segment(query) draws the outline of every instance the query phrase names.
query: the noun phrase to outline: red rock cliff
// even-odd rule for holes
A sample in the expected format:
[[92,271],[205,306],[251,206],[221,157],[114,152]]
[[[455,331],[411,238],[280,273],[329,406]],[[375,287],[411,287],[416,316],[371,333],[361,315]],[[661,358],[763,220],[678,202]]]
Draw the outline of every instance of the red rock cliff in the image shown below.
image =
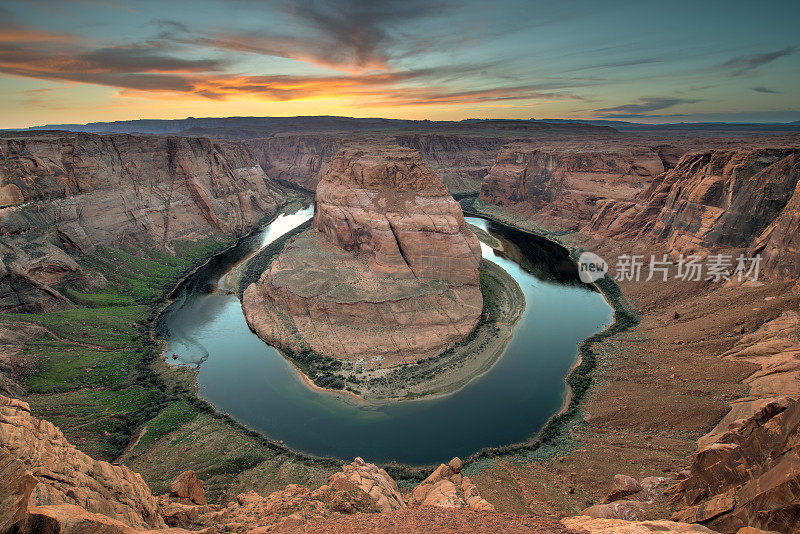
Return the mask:
[[107,136],[59,132],[31,135],[11,135],[0,140],[0,309],[54,309],[64,304],[56,289],[62,280],[87,278],[65,252],[76,255],[92,253],[98,245],[116,246],[127,243],[154,243],[159,247],[168,247],[174,239],[198,239],[213,234],[237,235],[248,231],[262,218],[275,212],[284,195],[283,191],[268,177],[246,149],[234,143],[195,138],[118,135]]
[[451,197],[442,183],[415,151],[388,146],[377,151],[369,149],[349,149],[340,151],[331,163],[331,169],[317,187],[314,228],[326,235],[331,242],[346,250],[355,251],[366,258],[375,273],[398,278],[413,277],[444,280],[464,284],[477,284],[480,264],[480,247],[477,237],[468,229],[459,205]]
[[272,344],[295,351],[310,349],[317,353],[349,360],[367,359],[388,366],[416,361],[437,354],[469,336],[477,325],[482,308],[479,274],[481,258],[479,241],[467,226],[460,208],[417,152],[394,146],[370,146],[341,150],[332,160],[330,169],[317,188],[314,229],[297,237],[243,295],[243,306],[248,323],[262,338]]

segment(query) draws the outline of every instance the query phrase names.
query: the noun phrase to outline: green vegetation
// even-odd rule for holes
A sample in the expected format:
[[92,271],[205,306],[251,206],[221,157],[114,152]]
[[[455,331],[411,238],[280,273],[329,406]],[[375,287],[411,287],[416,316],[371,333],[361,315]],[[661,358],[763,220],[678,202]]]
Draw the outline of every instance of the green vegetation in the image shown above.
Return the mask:
[[61,428],[68,440],[84,452],[95,458],[111,460],[116,458],[128,442],[131,430],[151,416],[157,413],[162,402],[162,393],[158,388],[138,386],[132,386],[116,390],[96,388],[90,389],[81,389],[53,394],[32,394],[25,397],[36,416],[46,419]]
[[176,255],[142,245],[125,249],[106,247],[99,248],[95,253],[82,259],[82,263],[87,267],[104,274],[110,283],[104,291],[89,298],[78,294],[78,301],[72,298],[77,304],[86,305],[86,301],[106,299],[114,302],[111,296],[128,297],[139,303],[150,303],[160,298],[174,285],[175,281],[201,261],[233,243],[232,239],[222,240],[210,237],[199,241],[176,241],[171,244]]
[[133,450],[146,450],[163,437],[178,429],[192,421],[199,415],[199,411],[184,400],[182,400],[168,406],[154,418],[146,423],[146,429]]
[[79,291],[73,288],[66,287],[60,292],[74,303],[80,306],[92,308],[98,308],[118,306],[128,306],[136,304],[136,299],[129,295],[113,292],[106,292],[88,293]]
[[34,324],[44,328],[43,333],[26,344],[19,361],[34,362],[17,372],[27,387],[26,399],[38,416],[59,426],[70,440],[93,457],[114,460],[127,445],[133,432],[144,423],[156,417],[143,439],[148,443],[186,421],[197,410],[181,400],[191,393],[184,386],[167,384],[150,366],[157,357],[157,348],[149,335],[150,323],[161,300],[177,281],[208,256],[230,244],[230,239],[207,238],[199,241],[177,241],[171,244],[178,256],[143,246],[122,249],[105,247],[81,259],[86,267],[99,271],[108,279],[108,286],[93,294],[63,287],[63,293],[78,307],[50,313],[4,314],[0,320],[11,327],[15,324]]

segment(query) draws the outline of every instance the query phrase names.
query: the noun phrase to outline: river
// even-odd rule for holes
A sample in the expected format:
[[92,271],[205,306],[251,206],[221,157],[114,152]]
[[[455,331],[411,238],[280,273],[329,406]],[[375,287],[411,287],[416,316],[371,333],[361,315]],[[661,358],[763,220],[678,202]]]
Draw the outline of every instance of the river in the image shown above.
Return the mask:
[[[503,244],[502,254],[482,243],[483,257],[498,264],[516,279],[525,295],[526,307],[506,351],[490,369],[456,392],[443,397],[397,402],[379,406],[362,405],[349,397],[313,390],[306,386],[292,365],[275,349],[261,341],[247,326],[237,297],[219,288],[227,270],[248,255],[240,249],[219,256],[179,286],[175,300],[159,318],[158,330],[167,343],[166,354],[178,354],[177,362],[198,367],[199,395],[243,424],[301,452],[350,460],[357,455],[371,462],[395,461],[416,466],[447,461],[454,456],[465,457],[483,448],[521,442],[534,435],[563,404],[567,389],[563,379],[577,360],[579,342],[613,322],[613,311],[601,294],[581,284],[564,248],[545,240],[492,221],[468,216],[467,221],[487,231]],[[309,207],[290,215],[282,215],[249,241],[247,247],[264,246],[310,218],[314,210]]]

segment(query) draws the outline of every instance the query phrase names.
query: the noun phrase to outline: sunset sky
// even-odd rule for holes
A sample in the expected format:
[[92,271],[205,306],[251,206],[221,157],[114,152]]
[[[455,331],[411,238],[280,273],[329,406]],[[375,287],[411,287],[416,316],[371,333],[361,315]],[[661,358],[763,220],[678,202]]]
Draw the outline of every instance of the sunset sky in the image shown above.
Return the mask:
[[342,1],[64,0],[0,0],[0,128],[145,118],[247,116],[337,115],[427,119],[500,118],[605,118],[647,122],[728,121],[800,121],[800,2],[795,0],[758,2],[720,1],[501,1]]

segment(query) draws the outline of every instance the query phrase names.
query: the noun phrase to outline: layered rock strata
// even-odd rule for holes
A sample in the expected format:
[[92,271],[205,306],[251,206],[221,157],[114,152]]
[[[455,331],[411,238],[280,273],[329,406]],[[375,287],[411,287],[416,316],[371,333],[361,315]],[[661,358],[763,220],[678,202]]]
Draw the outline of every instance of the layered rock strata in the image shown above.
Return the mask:
[[105,136],[59,132],[33,136],[12,134],[0,139],[0,309],[50,310],[67,304],[58,292],[59,285],[70,282],[85,290],[92,290],[102,283],[94,274],[85,272],[69,257],[93,253],[97,247],[136,243],[155,243],[157,247],[168,250],[175,239],[200,239],[212,234],[233,236],[246,232],[265,216],[273,214],[285,194],[264,172],[246,148],[233,143],[194,138],[117,135]]
[[800,402],[783,397],[768,401],[750,417],[739,419],[730,424],[727,431],[702,448],[694,455],[691,467],[685,478],[672,490],[672,498],[677,511],[673,516],[673,520],[704,524],[720,532],[735,532],[741,528],[751,526],[769,531],[787,532],[794,531],[800,523],[800,417]]
[[562,147],[525,143],[512,143],[501,149],[494,164],[481,183],[480,199],[491,204],[507,207],[515,207],[524,211],[556,219],[567,225],[575,226],[591,219],[596,200],[606,197],[615,198],[631,198],[655,177],[664,172],[668,160],[663,159],[656,148],[641,146],[626,147],[624,143],[592,149],[592,145],[582,148],[567,146]]
[[479,275],[481,258],[479,241],[466,225],[461,209],[417,152],[399,147],[373,146],[340,150],[317,190],[313,229],[292,241],[257,282],[245,290],[242,303],[248,323],[266,342],[297,352],[306,350],[351,361],[364,360],[367,365],[389,366],[431,357],[469,336],[477,325],[482,309]]
[[29,500],[32,505],[43,506],[66,504],[75,505],[91,513],[101,514],[136,528],[156,528],[164,525],[158,510],[157,501],[140,475],[123,466],[118,466],[95,460],[78,450],[66,440],[60,430],[49,422],[32,417],[27,402],[0,396],[0,457],[15,460],[38,481]]
[[781,278],[795,278],[800,270],[800,148],[764,148],[755,150],[713,151],[685,155],[674,168],[659,177],[635,199],[628,201],[602,201],[590,224],[591,231],[601,235],[630,238],[649,237],[664,244],[669,252],[676,254],[704,253],[718,247],[739,249],[751,256],[762,254],[762,272]]

